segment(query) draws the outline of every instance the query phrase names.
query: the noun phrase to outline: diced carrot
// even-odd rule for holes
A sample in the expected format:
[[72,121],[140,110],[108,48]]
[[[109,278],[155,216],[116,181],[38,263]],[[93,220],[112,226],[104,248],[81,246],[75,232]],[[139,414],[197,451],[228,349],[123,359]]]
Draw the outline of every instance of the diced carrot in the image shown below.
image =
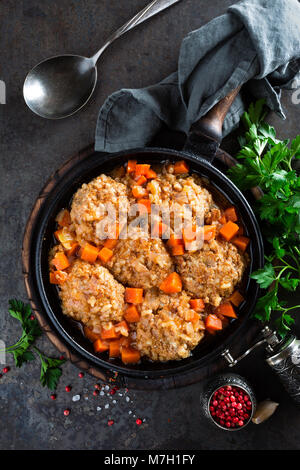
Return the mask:
[[143,289],[141,288],[134,288],[126,287],[125,292],[125,300],[127,303],[136,304],[134,305],[139,304],[143,302]]
[[227,220],[224,214],[223,214],[221,218],[219,219],[219,223],[223,225],[226,224]]
[[103,328],[101,332],[101,339],[116,339],[120,337],[121,335],[119,331],[118,333],[115,329],[115,327],[113,327],[109,329],[105,329]]
[[198,299],[191,299],[189,303],[190,303],[191,308],[198,312],[204,311],[205,305],[204,301],[200,298]]
[[184,242],[182,238],[175,238],[175,235],[173,234],[171,234],[170,238],[167,242],[167,244],[170,248],[181,245],[184,245]]
[[101,340],[103,339],[97,339],[93,344],[94,351],[97,352],[103,352],[108,350],[109,348],[109,343],[106,341]]
[[185,244],[192,242],[194,240],[195,240],[197,234],[196,233],[197,229],[196,225],[193,225],[189,227],[184,227],[182,233],[182,237],[184,241]]
[[219,232],[220,235],[227,241],[229,241],[235,236],[239,229],[239,226],[231,221],[229,221],[224,225],[222,226]]
[[74,256],[76,253],[79,247],[79,244],[76,242],[74,242],[71,246],[71,247],[66,253],[68,257]]
[[56,269],[60,271],[65,269],[69,267],[70,265],[70,264],[67,257],[66,256],[63,252],[57,252],[53,259],[52,258],[52,263],[56,268]]
[[194,312],[194,314],[190,321],[193,323],[191,324],[195,324],[199,319],[200,321],[200,315],[198,313]]
[[58,280],[57,280],[54,272],[50,272],[49,275],[49,280],[51,284],[59,284]]
[[184,160],[180,161],[179,161],[174,164],[174,173],[177,174],[182,174],[187,173],[189,172],[189,168],[187,164]]
[[216,314],[220,314],[226,317],[235,318],[237,318],[237,316],[231,303],[227,302],[225,302],[217,307],[216,310]]
[[62,227],[70,225],[71,221],[70,212],[66,209],[62,209],[59,213],[56,218],[57,223]]
[[153,179],[157,178],[157,173],[153,170],[151,168],[147,171],[146,176],[146,178],[149,179]]
[[174,293],[181,292],[182,288],[182,282],[180,277],[178,273],[174,272],[173,272],[163,281],[159,287],[162,291],[168,294]]
[[149,199],[142,199],[142,198],[138,200],[139,211],[142,213],[146,211],[149,213],[151,212],[151,203]]
[[88,262],[93,263],[96,261],[99,252],[99,248],[96,247],[88,243],[86,243],[82,248],[82,250],[80,254],[81,259]]
[[210,314],[206,317],[205,322],[205,327],[211,331],[215,331],[222,330],[222,322],[217,316],[213,314]]
[[62,284],[67,280],[68,276],[69,275],[65,272],[60,270],[56,270],[58,271],[50,272],[50,283],[53,284],[58,284],[58,285]]
[[114,325],[115,331],[123,336],[128,336],[129,332],[129,327],[126,321],[124,320],[122,320],[122,321]]
[[214,225],[204,225],[204,229],[203,227],[204,232],[203,235],[204,241],[209,241],[215,238],[216,232],[216,226]]
[[147,182],[147,178],[143,175],[139,177],[138,178],[136,182],[136,185],[141,186]]
[[147,178],[147,174],[150,169],[150,165],[148,164],[136,164],[135,171],[135,175],[138,176],[146,176]]
[[193,323],[193,324],[197,322],[200,318],[200,315],[194,311],[190,310],[186,312],[184,316],[185,321],[188,321]]
[[224,213],[225,216],[227,221],[229,221],[236,222],[238,219],[236,211],[234,207],[230,207],[226,209]]
[[127,164],[127,173],[131,173],[135,172],[137,161],[135,160],[129,160]]
[[99,252],[98,254],[98,258],[104,263],[106,263],[111,259],[113,255],[113,251],[111,249],[104,246]]
[[242,296],[238,290],[237,290],[233,292],[229,298],[227,298],[227,301],[231,302],[234,306],[239,307],[240,304],[244,301],[244,297]]
[[83,329],[84,331],[84,335],[92,342],[96,341],[97,339],[101,339],[101,335],[100,333],[96,333],[90,328],[86,326],[85,325]]
[[107,239],[104,243],[104,247],[109,248],[107,249],[112,249],[117,245],[118,241],[117,239]]
[[121,340],[117,339],[109,342],[109,357],[119,357],[120,355],[120,341]]
[[250,240],[248,237],[240,236],[239,237],[235,237],[231,240],[234,245],[236,246],[243,252],[247,249],[248,243],[249,245]]
[[174,256],[179,256],[184,255],[185,251],[185,249],[183,245],[178,245],[171,248],[171,254]]
[[168,228],[167,225],[160,221],[155,223],[152,229],[151,235],[154,237],[160,237],[166,232]]
[[124,315],[125,320],[130,323],[134,322],[138,322],[140,319],[140,314],[137,309],[135,305],[131,305],[127,307],[127,308]]
[[125,364],[135,363],[139,362],[141,356],[139,351],[129,347],[122,347],[121,356],[122,362]]
[[133,196],[137,199],[144,198],[148,196],[148,192],[146,188],[139,186],[133,186],[132,188],[132,192]]

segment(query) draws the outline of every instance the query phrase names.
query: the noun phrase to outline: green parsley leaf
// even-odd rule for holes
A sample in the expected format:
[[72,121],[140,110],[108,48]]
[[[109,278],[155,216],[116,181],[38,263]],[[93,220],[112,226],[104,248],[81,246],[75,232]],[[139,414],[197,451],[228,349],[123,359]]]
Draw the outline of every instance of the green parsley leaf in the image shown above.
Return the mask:
[[265,267],[252,274],[252,278],[256,280],[262,289],[269,289],[258,301],[254,312],[254,316],[264,322],[269,321],[272,317],[280,334],[284,335],[290,328],[294,320],[289,312],[299,306],[286,307],[285,303],[277,297],[283,289],[290,292],[295,291],[300,285],[300,252],[299,248],[300,220],[300,180],[292,166],[293,160],[300,157],[300,135],[291,141],[277,139],[275,129],[264,121],[266,115],[263,100],[250,105],[248,112],[244,113],[242,120],[246,130],[244,135],[238,138],[241,148],[237,156],[238,164],[228,171],[228,175],[241,190],[249,189],[254,186],[260,186],[264,196],[255,204],[256,215],[260,218],[262,230],[266,241]]

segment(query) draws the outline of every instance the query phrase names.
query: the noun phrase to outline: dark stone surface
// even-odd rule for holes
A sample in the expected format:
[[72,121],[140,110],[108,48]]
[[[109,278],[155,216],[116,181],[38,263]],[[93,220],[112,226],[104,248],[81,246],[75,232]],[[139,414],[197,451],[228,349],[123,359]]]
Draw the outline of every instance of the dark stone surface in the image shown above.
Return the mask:
[[[35,64],[46,57],[60,53],[91,54],[99,48],[109,34],[148,2],[144,0],[100,0],[88,0],[82,3],[76,0],[26,1],[7,0],[0,5],[1,21],[0,33],[1,45],[0,79],[5,81],[7,88],[7,105],[0,105],[1,131],[0,145],[1,171],[0,179],[1,209],[0,237],[1,241],[0,320],[1,339],[10,343],[19,335],[18,324],[7,315],[7,301],[12,297],[26,299],[22,276],[20,255],[23,229],[36,196],[52,172],[62,164],[67,157],[93,141],[97,112],[107,95],[122,87],[142,87],[156,82],[175,69],[180,43],[185,35],[226,10],[232,1],[185,0],[133,31],[110,47],[99,63],[100,80],[93,98],[81,112],[65,120],[48,122],[32,114],[22,100],[22,86],[26,72]],[[227,433],[211,427],[200,417],[199,395],[203,385],[199,384],[177,390],[150,392],[127,392],[133,402],[127,402],[122,390],[111,399],[107,397],[93,397],[92,393],[95,380],[89,376],[79,379],[77,369],[69,363],[65,365],[62,379],[57,391],[58,399],[54,402],[49,399],[50,392],[39,385],[39,368],[37,361],[20,369],[14,368],[11,356],[8,361],[12,371],[0,379],[1,449],[299,449],[300,420],[298,411],[262,358],[262,351],[258,351],[240,365],[236,370],[253,382],[259,399],[269,397],[281,403],[273,418],[261,426],[252,425],[238,433]],[[298,132],[299,105],[292,105],[291,94],[285,93],[283,100],[288,119],[284,122],[275,117],[271,118],[282,137],[294,137]],[[37,344],[49,354],[58,354],[44,336]],[[134,416],[147,419],[140,428],[135,423]],[[62,411],[67,407],[71,408],[71,415],[65,419]],[[69,395],[63,390],[68,383],[74,387]],[[73,404],[72,395],[81,394],[81,400]],[[107,427],[109,417],[115,420],[114,426]],[[110,403],[110,409],[104,410],[105,403]],[[86,392],[88,400],[83,399]]]

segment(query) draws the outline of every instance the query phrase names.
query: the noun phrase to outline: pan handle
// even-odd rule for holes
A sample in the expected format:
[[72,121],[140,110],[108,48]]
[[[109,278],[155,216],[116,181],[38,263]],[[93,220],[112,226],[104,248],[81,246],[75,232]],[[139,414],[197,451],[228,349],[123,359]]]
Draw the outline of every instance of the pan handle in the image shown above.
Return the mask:
[[190,153],[198,154],[212,162],[215,156],[217,150],[222,140],[222,129],[225,118],[233,102],[241,89],[240,85],[222,99],[204,116],[192,125],[185,145],[184,150]]

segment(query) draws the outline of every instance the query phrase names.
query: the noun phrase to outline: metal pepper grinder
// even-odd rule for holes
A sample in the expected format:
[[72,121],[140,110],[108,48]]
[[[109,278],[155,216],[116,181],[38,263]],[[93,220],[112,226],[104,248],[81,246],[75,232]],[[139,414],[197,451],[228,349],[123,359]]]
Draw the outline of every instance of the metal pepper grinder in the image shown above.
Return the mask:
[[267,326],[261,331],[262,339],[255,344],[236,359],[233,358],[228,349],[224,350],[222,354],[229,364],[230,368],[234,366],[254,349],[262,344],[266,344],[266,361],[271,368],[275,371],[283,385],[298,406],[300,406],[300,340],[291,334],[286,336],[284,339],[279,339],[278,335]]

